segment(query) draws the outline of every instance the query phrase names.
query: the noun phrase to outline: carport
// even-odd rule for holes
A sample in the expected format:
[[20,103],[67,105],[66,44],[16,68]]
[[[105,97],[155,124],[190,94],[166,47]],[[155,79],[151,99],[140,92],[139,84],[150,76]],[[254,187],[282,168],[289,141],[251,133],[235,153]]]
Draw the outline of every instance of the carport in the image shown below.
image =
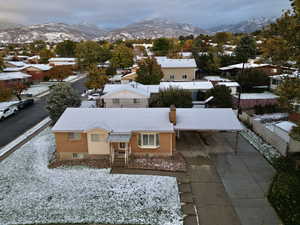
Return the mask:
[[199,132],[203,131],[208,132],[236,132],[235,150],[235,154],[237,151],[239,132],[244,129],[244,128],[237,118],[237,117],[232,109],[224,108],[195,109],[176,108],[176,123],[174,127],[176,131],[178,139],[180,136],[180,131],[195,131]]

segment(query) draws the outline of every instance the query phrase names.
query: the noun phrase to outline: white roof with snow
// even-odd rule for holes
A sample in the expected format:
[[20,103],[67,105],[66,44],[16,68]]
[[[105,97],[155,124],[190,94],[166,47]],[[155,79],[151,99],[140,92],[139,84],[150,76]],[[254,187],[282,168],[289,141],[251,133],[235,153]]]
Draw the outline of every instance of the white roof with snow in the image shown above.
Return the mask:
[[288,133],[290,133],[293,127],[296,126],[296,127],[298,126],[294,123],[289,121],[284,121],[277,123],[274,125],[285,131]]
[[30,67],[36,68],[43,71],[47,71],[53,68],[52,67],[52,66],[47,65],[49,64],[26,64],[24,67],[24,69]]
[[157,62],[161,65],[162,68],[197,68],[196,62],[195,59],[172,59],[165,57],[156,57]]
[[[272,93],[268,92],[263,92],[265,93],[242,93],[241,95],[241,99],[250,99],[248,100],[253,99],[276,99],[280,96],[278,96]],[[239,96],[234,96],[237,97]]]
[[192,82],[161,82],[159,86],[160,89],[164,89],[172,87],[174,88],[178,88],[186,90],[208,90],[212,88],[213,88],[213,84],[211,82],[207,81],[194,81],[196,82],[190,81]]
[[82,132],[88,131],[94,129],[102,129],[107,130],[111,132],[118,133],[126,133],[134,131],[152,131],[169,132],[173,132],[173,125],[169,121],[169,108],[67,108],[55,125],[52,129],[55,132],[81,131]]
[[231,81],[229,79],[218,76],[205,76],[204,79],[208,81]]
[[105,99],[110,98],[116,98],[116,96],[118,93],[122,93],[121,94],[120,98],[132,99],[137,98],[138,95],[141,98],[149,98],[151,93],[145,89],[141,88],[136,88],[129,84],[125,85],[120,85],[120,87],[118,88],[116,88],[106,94],[100,97]]
[[9,61],[6,63],[8,63],[17,67],[22,67],[26,65],[24,62],[18,61]]
[[[245,63],[244,66],[245,69],[257,68],[262,67],[268,66],[271,64],[261,64],[249,63]],[[227,70],[238,69],[242,69],[243,67],[243,63],[239,63],[241,64],[236,64],[224,67],[218,68],[221,70]]]
[[300,78],[300,73],[297,71],[296,71],[292,74],[282,74],[278,75],[270,76],[270,78],[278,80],[280,80],[288,78]]
[[238,82],[218,82],[217,86],[218,85],[223,85],[227,87],[239,87],[240,86]]
[[187,109],[180,108],[176,109],[177,117],[175,129],[184,130],[203,130],[220,131],[224,130],[225,131],[236,131],[243,130],[243,127],[237,118],[235,114],[232,109],[222,108],[223,109],[213,108],[207,108],[203,109],[197,108]]
[[76,58],[67,58],[57,57],[55,58],[51,58],[47,61],[52,62],[76,62]]
[[30,78],[32,76],[21,72],[7,72],[5,73],[0,73],[0,80],[7,80],[22,79]]

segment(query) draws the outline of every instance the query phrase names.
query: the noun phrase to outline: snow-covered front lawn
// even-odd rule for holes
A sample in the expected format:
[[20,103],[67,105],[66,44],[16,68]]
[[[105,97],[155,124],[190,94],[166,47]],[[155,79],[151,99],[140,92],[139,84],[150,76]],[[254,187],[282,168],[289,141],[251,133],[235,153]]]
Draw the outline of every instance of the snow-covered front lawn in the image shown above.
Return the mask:
[[48,169],[47,165],[51,154],[54,150],[54,138],[49,128],[0,163],[0,225],[17,224],[70,223],[89,223],[120,224],[142,224],[165,225],[181,225],[182,221],[178,191],[176,179],[172,177],[129,175],[112,175],[106,170],[83,168],[70,168]]

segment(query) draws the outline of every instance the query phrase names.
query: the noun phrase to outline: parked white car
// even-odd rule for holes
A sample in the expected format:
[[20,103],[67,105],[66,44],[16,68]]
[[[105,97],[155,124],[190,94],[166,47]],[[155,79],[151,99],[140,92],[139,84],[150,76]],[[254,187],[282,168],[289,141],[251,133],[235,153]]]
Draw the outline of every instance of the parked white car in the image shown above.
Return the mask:
[[2,120],[16,113],[18,110],[17,102],[2,102],[4,103],[0,103],[0,120]]

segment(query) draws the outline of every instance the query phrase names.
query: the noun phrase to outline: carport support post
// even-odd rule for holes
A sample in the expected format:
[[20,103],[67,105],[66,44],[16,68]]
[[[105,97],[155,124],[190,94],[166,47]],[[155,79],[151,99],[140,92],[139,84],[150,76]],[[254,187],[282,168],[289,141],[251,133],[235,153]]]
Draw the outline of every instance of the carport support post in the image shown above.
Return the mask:
[[239,131],[236,132],[235,143],[235,147],[234,152],[235,150],[235,155],[237,155],[238,151],[238,147],[239,135]]
[[180,132],[178,128],[177,133],[177,138],[180,138]]

